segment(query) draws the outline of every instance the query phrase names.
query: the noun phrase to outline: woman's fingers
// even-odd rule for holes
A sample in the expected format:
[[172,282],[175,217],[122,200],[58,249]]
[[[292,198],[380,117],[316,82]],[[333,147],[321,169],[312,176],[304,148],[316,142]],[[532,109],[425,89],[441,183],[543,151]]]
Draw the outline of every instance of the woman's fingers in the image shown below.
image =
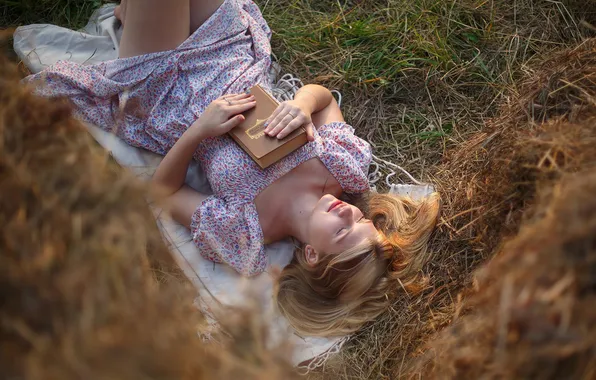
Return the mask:
[[248,98],[236,99],[227,99],[231,102],[223,105],[226,106],[228,107],[231,106],[235,106],[244,104],[252,102],[256,102],[255,101],[254,97],[246,97]]
[[235,105],[242,101],[246,99],[254,99],[254,95],[248,94],[243,93],[241,94],[227,94],[216,99],[221,102],[225,105],[229,105],[230,106]]
[[227,99],[229,100],[252,96],[251,94],[244,93],[241,93],[237,94],[229,94],[223,95],[216,99],[220,100],[224,100]]
[[281,120],[274,125],[272,125],[269,132],[268,133],[269,136],[273,137],[277,136],[279,132],[283,130],[289,123],[291,123],[294,118],[291,114],[287,113],[284,115],[279,115],[278,118],[281,116]]
[[[275,110],[266,123],[266,129],[263,131],[268,134],[272,129],[283,117],[287,112],[287,110],[285,110],[285,103],[281,103]],[[276,118],[280,115],[282,115],[280,119],[276,121]]]
[[314,135],[314,125],[311,121],[311,123],[307,124],[306,129],[307,140],[310,142],[314,141],[315,140]]
[[226,97],[223,99],[224,105],[232,106],[245,103],[246,102],[255,100],[253,95],[242,95],[241,96],[233,97]]
[[226,110],[230,115],[234,115],[245,112],[246,111],[256,106],[256,101],[252,100],[232,105],[227,107]]
[[230,94],[230,96],[237,97],[244,97],[253,96],[252,94],[244,92],[240,92],[242,93],[238,93]]
[[244,121],[245,119],[243,115],[237,115],[225,122],[226,123],[221,124],[222,134],[229,131]]
[[247,93],[241,93],[239,94],[232,94],[225,96],[230,100],[237,100],[250,97],[255,97],[251,94]]
[[285,137],[301,126],[304,122],[299,118],[295,118],[297,119],[294,119],[289,123],[277,134],[277,139],[281,139]]

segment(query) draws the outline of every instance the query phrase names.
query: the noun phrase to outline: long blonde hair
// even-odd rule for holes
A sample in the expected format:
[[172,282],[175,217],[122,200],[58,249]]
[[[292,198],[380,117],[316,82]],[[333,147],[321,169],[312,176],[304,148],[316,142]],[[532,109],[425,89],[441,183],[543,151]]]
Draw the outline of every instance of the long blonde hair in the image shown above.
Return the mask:
[[282,271],[275,288],[277,307],[299,334],[311,336],[342,336],[358,330],[364,323],[374,319],[388,307],[390,295],[398,289],[403,289],[408,292],[418,292],[425,282],[420,269],[432,255],[426,246],[437,220],[440,207],[439,195],[434,193],[419,203],[407,197],[386,194],[369,193],[356,203],[373,223],[379,232],[377,238],[363,243],[337,255],[323,255],[314,267],[307,263],[302,248],[298,249],[292,262]]

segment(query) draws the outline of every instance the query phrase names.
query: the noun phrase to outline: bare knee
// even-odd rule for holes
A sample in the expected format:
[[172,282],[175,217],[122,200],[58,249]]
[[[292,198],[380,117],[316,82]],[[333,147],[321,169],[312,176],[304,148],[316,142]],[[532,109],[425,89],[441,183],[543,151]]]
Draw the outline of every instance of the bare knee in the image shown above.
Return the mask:
[[121,0],[121,1],[120,5],[116,6],[114,10],[114,15],[123,25],[125,21],[126,9],[126,4],[127,0]]

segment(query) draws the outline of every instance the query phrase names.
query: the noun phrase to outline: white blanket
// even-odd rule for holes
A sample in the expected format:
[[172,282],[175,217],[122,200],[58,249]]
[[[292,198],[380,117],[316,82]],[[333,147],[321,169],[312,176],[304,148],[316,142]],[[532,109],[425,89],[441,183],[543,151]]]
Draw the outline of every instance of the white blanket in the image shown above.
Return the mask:
[[[154,207],[154,212],[164,238],[177,261],[188,277],[196,286],[199,292],[198,303],[205,312],[215,311],[219,304],[240,306],[247,300],[247,294],[253,295],[260,294],[263,311],[271,321],[271,346],[288,339],[295,347],[292,362],[296,365],[314,358],[307,367],[312,368],[323,363],[326,357],[340,348],[345,339],[303,338],[294,334],[283,317],[276,313],[272,297],[273,280],[267,272],[249,279],[242,277],[225,265],[215,264],[203,258],[197,251],[191,238],[189,230],[169,219],[162,211]],[[14,36],[14,49],[22,60],[32,72],[36,73],[60,60],[68,60],[82,64],[93,64],[117,58],[120,30],[116,28],[119,24],[113,15],[114,5],[106,5],[93,14],[87,26],[81,31],[75,31],[53,25],[31,25],[18,28]],[[120,164],[131,169],[140,177],[146,179],[150,178],[162,157],[147,151],[129,146],[117,137],[94,126],[88,126],[91,133],[98,142],[109,151]],[[282,267],[288,264],[292,257],[294,247],[291,242],[285,241],[267,246],[267,251],[271,265]],[[188,171],[186,181],[190,186],[201,192],[210,193],[209,185],[198,164],[193,163]]]

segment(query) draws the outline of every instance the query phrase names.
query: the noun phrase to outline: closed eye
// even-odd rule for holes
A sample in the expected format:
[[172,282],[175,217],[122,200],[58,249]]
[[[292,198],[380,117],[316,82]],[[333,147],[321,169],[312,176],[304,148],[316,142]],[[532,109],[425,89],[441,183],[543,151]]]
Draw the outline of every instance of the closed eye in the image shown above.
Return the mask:
[[[345,230],[347,229],[344,227],[340,228],[336,233],[336,235],[338,235]],[[361,218],[357,220],[357,224],[358,223],[362,222],[365,218],[363,215]]]

